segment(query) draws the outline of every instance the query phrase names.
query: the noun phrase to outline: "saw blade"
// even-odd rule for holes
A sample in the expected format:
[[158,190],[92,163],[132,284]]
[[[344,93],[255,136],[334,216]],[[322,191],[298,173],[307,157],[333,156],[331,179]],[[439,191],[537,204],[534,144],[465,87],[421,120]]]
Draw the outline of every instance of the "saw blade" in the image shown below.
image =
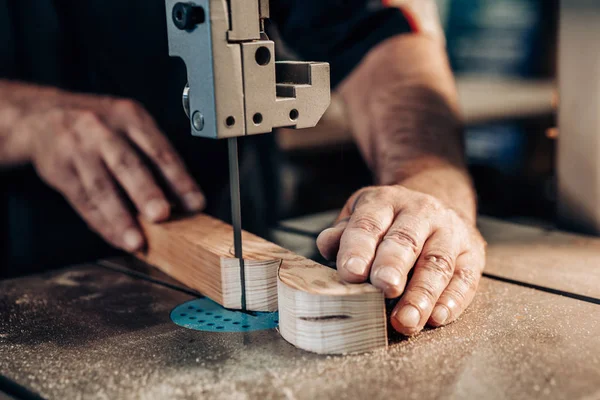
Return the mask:
[[234,255],[239,260],[240,268],[241,296],[241,306],[242,310],[246,310],[246,295],[245,268],[242,249],[242,232],[240,186],[239,164],[238,155],[238,142],[237,137],[228,138],[229,160],[229,172],[230,182],[231,204],[232,221],[233,229]]

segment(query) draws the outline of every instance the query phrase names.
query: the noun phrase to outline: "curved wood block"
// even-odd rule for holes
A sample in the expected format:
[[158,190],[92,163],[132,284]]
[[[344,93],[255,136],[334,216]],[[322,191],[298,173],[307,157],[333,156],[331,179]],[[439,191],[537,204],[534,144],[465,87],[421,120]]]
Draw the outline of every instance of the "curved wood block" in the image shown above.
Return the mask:
[[[364,352],[388,346],[384,294],[369,284],[349,284],[341,281],[336,271],[300,256],[247,232],[243,232],[243,251],[246,271],[247,309],[255,311],[274,311],[279,309],[279,330],[284,339],[299,348],[317,353],[331,354]],[[151,224],[140,220],[148,242],[147,251],[137,256],[142,260],[157,267],[174,278],[203,294],[227,308],[239,309],[241,305],[239,262],[233,257],[232,227],[207,215],[196,215],[159,224]]]
[[369,284],[348,284],[340,280],[336,271],[298,256],[296,260],[283,260],[279,273],[278,287],[279,307],[279,330],[284,339],[301,349],[323,354],[359,353],[387,347],[387,332],[384,294]]

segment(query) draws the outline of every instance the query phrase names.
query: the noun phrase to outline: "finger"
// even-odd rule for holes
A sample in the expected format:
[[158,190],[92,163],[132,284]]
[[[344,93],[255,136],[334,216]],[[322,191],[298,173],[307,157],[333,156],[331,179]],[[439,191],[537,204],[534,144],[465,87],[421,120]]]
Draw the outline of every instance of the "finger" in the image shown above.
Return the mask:
[[119,113],[122,127],[129,137],[150,159],[156,165],[172,191],[176,194],[188,211],[199,211],[205,207],[206,201],[198,186],[187,170],[183,162],[167,139],[162,133],[151,116],[146,112],[144,108],[131,101],[123,100],[116,104],[121,109]]
[[339,249],[339,245],[341,237],[344,231],[348,224],[349,217],[336,222],[338,223],[333,226],[322,231],[319,235],[316,242],[319,250],[321,254],[325,259],[330,261],[334,259],[337,255]]
[[456,270],[449,284],[440,297],[436,305],[428,322],[431,325],[436,327],[448,324],[456,320],[471,303],[477,290],[485,263],[485,253],[478,251],[472,251],[462,255],[457,259],[456,266]]
[[423,328],[440,296],[449,283],[454,273],[456,260],[461,250],[461,242],[455,233],[447,229],[439,229],[427,240],[415,267],[414,273],[404,294],[392,314],[392,324],[397,331],[406,335],[412,335],[417,333]]
[[371,284],[383,290],[387,298],[395,298],[400,296],[405,288],[408,274],[415,264],[422,251],[424,244],[432,232],[432,225],[425,209],[421,211],[413,211],[405,209],[399,213],[394,222],[383,238],[377,249],[371,272]]
[[341,236],[337,258],[337,265],[340,276],[343,280],[354,283],[365,281],[369,275],[371,265],[374,258],[376,249],[381,239],[392,223],[395,215],[395,210],[388,199],[381,201],[380,191],[373,195],[361,197],[346,227]]
[[65,183],[58,187],[67,200],[88,225],[93,230],[99,234],[105,240],[116,247],[123,248],[125,244],[113,234],[110,224],[106,220],[101,212],[93,203],[87,194],[86,190],[80,182],[80,178],[77,173],[73,165],[68,171],[65,171],[64,179],[60,180]]
[[317,239],[317,246],[323,257],[329,261],[334,260],[337,256],[339,250],[340,242],[343,233],[348,224],[349,219],[361,197],[371,189],[367,188],[356,193],[347,201],[341,212],[338,216],[333,226],[324,230]]
[[135,222],[118,192],[116,186],[112,180],[104,164],[98,155],[94,154],[86,154],[76,153],[73,157],[76,170],[81,180],[82,185],[86,192],[87,196],[94,205],[96,211],[100,212],[103,218],[105,226],[110,227],[112,236],[118,238],[119,246],[130,252],[139,250],[144,245],[144,239]]
[[102,142],[100,148],[103,159],[109,170],[123,188],[138,209],[149,221],[156,222],[162,221],[168,218],[170,213],[170,206],[163,193],[149,170],[143,163],[140,157],[130,145],[125,140],[120,137],[113,135],[112,137]]

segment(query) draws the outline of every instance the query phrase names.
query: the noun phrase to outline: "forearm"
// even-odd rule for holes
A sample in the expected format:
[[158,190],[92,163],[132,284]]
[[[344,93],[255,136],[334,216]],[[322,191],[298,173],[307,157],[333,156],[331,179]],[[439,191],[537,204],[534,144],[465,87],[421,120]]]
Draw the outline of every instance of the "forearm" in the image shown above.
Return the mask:
[[435,40],[419,35],[404,35],[386,41],[373,50],[347,80],[342,83],[339,90],[346,104],[356,140],[365,158],[372,169],[379,185],[399,184],[434,196],[456,209],[463,217],[474,221],[476,210],[475,194],[464,161],[462,120],[459,112],[456,88],[443,46]]

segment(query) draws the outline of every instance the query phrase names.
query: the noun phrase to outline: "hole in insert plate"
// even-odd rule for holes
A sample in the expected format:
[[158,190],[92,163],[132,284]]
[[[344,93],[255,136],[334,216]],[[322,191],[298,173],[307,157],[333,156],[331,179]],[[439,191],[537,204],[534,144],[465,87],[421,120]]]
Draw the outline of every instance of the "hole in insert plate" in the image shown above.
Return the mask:
[[[239,310],[233,310],[227,309],[206,298],[198,298],[179,305],[173,309],[170,315],[173,322],[181,327],[208,332],[247,332],[259,330],[273,329],[277,327],[279,318],[277,312],[243,312]],[[193,314],[188,313],[191,308],[193,310]],[[204,312],[199,313],[195,310],[201,310]]]
[[261,113],[255,113],[253,117],[253,121],[255,125],[260,125],[263,121],[263,117]]
[[230,117],[227,117],[225,122],[227,126],[227,127],[231,127],[235,125],[236,121],[234,117],[232,116],[228,116]]

